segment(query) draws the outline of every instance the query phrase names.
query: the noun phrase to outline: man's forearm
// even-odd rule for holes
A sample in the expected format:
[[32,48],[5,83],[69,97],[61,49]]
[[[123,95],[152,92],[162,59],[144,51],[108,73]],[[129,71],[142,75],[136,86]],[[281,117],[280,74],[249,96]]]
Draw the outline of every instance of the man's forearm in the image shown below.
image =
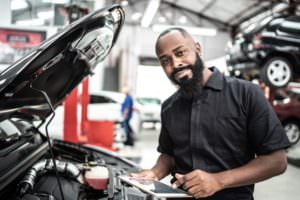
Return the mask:
[[228,188],[242,186],[251,184],[262,181],[273,176],[283,173],[285,171],[287,164],[285,152],[284,150],[280,150],[267,155],[259,156],[245,165],[241,167],[223,172],[215,174],[221,185],[223,189]]
[[155,165],[151,170],[155,173],[158,179],[161,179],[168,175],[174,167],[174,161],[173,157],[170,156],[166,154],[161,154],[158,159]]

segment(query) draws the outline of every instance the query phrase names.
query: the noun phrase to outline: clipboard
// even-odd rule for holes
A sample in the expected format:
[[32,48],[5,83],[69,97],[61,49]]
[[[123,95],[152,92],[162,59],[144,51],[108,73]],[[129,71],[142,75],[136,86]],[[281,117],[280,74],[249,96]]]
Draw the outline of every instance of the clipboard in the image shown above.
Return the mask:
[[168,185],[159,181],[147,179],[133,177],[127,176],[121,175],[123,176],[119,176],[119,179],[124,182],[137,188],[138,188],[144,192],[158,198],[193,198],[192,196],[187,193],[183,190],[179,189],[180,188],[175,189]]

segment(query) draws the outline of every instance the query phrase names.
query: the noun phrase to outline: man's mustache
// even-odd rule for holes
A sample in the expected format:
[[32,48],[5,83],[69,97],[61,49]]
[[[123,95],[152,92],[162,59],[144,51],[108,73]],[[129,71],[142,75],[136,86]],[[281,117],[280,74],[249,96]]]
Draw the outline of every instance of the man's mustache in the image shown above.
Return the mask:
[[174,76],[179,72],[190,69],[191,70],[193,70],[193,66],[191,65],[185,65],[187,66],[177,67],[173,70],[173,71],[171,75],[172,77],[176,77]]

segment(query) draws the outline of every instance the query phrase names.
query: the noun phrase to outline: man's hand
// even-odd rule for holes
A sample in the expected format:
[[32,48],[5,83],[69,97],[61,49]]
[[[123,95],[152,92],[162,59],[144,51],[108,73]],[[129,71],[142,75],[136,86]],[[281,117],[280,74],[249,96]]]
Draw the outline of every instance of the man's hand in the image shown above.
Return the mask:
[[222,189],[223,189],[221,184],[216,174],[208,173],[201,170],[196,170],[184,175],[176,173],[175,177],[176,177],[177,180],[172,184],[172,187],[175,188],[182,186],[187,192],[196,198],[205,197],[211,196],[212,195],[218,191]]
[[158,158],[155,165],[150,169],[143,170],[139,172],[135,173],[131,173],[130,176],[137,178],[150,179],[155,180],[159,180],[163,178],[169,174],[171,170],[174,166],[174,158],[166,154],[161,154]]
[[146,169],[148,170],[143,170],[137,173],[131,173],[130,176],[137,178],[149,179],[152,180],[158,180],[158,178],[154,171],[150,169]]

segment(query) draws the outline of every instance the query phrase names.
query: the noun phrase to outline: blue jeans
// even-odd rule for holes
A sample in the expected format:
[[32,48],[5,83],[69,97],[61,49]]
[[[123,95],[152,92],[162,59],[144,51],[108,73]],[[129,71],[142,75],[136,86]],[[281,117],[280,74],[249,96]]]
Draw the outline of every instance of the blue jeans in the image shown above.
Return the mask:
[[130,120],[128,118],[126,121],[125,119],[122,123],[122,127],[124,128],[126,135],[126,141],[123,143],[126,145],[133,146],[134,144],[133,134],[132,127],[131,129],[129,122],[130,124]]

